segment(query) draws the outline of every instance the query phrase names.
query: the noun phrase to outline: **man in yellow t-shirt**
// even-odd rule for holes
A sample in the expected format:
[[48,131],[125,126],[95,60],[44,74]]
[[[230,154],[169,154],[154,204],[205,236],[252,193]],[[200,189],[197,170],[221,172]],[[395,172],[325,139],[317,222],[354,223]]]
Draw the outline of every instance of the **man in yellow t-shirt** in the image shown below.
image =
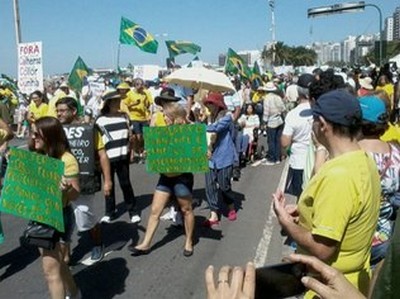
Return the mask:
[[[299,252],[315,256],[342,272],[351,283],[365,295],[367,295],[370,277],[370,269],[369,262],[372,237],[376,227],[380,203],[380,178],[375,163],[358,145],[356,137],[359,131],[361,120],[361,110],[358,100],[347,92],[342,90],[335,90],[322,95],[317,101],[313,109],[313,131],[317,138],[329,151],[331,159],[323,165],[319,171],[311,180],[301,195],[297,207],[291,206],[285,206],[285,200],[282,192],[277,192],[274,196],[274,208],[281,226],[297,244]],[[304,298],[312,298],[312,293],[308,292]]]
[[[134,81],[134,88],[131,92],[127,83],[122,83],[116,88],[120,93],[122,98],[121,105],[121,110],[127,112],[132,125],[132,129],[133,135],[132,134],[134,151],[139,154],[140,157],[142,157],[144,149],[143,128],[149,125],[149,123],[151,116],[150,111],[150,107],[153,103],[153,98],[150,92],[145,88],[143,80],[137,77]],[[133,158],[131,154],[131,162]]]

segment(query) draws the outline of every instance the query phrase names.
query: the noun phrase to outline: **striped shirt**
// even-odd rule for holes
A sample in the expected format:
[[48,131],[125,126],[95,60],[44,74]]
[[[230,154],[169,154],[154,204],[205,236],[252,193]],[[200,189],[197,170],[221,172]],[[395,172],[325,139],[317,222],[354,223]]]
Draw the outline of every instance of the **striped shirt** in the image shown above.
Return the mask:
[[100,131],[107,155],[111,163],[112,162],[128,159],[129,141],[129,122],[123,114],[118,116],[101,116],[97,118],[96,123]]

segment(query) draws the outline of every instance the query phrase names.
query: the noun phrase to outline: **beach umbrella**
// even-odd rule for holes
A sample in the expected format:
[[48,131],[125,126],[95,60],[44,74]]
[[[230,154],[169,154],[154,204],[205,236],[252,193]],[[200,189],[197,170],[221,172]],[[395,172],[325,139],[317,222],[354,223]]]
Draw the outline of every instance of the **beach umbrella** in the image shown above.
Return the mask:
[[164,78],[164,81],[174,84],[182,85],[182,86],[194,89],[205,89],[211,91],[219,92],[223,92],[236,91],[233,85],[229,79],[224,73],[216,71],[202,67],[196,68],[184,68],[177,70],[173,72],[169,75]]

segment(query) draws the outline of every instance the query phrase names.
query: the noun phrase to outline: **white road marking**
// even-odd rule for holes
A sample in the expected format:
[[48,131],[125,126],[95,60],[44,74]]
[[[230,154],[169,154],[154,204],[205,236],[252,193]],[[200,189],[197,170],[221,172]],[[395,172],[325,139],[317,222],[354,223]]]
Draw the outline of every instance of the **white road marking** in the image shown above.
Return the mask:
[[[271,200],[271,203],[267,219],[263,230],[263,234],[261,238],[257,247],[255,256],[253,262],[256,267],[260,267],[265,265],[266,260],[268,253],[269,247],[271,240],[273,229],[273,219],[276,217],[273,210],[273,203]],[[283,192],[286,182],[287,174],[289,167],[289,159],[287,159],[285,163],[277,189],[282,190]]]

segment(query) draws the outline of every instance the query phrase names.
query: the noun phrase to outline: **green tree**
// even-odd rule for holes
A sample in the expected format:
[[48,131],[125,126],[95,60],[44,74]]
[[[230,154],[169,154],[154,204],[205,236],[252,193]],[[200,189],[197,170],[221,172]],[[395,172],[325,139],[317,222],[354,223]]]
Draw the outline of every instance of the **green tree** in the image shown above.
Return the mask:
[[[307,49],[307,48],[303,46],[295,47],[291,47],[286,45],[282,42],[277,42],[275,45],[275,50],[272,46],[268,49],[264,49],[262,53],[262,59],[269,61],[274,65],[284,65],[282,64],[298,66],[305,65],[314,65],[317,60],[317,55],[315,51],[311,49]],[[273,62],[273,55],[275,51],[275,59]]]

